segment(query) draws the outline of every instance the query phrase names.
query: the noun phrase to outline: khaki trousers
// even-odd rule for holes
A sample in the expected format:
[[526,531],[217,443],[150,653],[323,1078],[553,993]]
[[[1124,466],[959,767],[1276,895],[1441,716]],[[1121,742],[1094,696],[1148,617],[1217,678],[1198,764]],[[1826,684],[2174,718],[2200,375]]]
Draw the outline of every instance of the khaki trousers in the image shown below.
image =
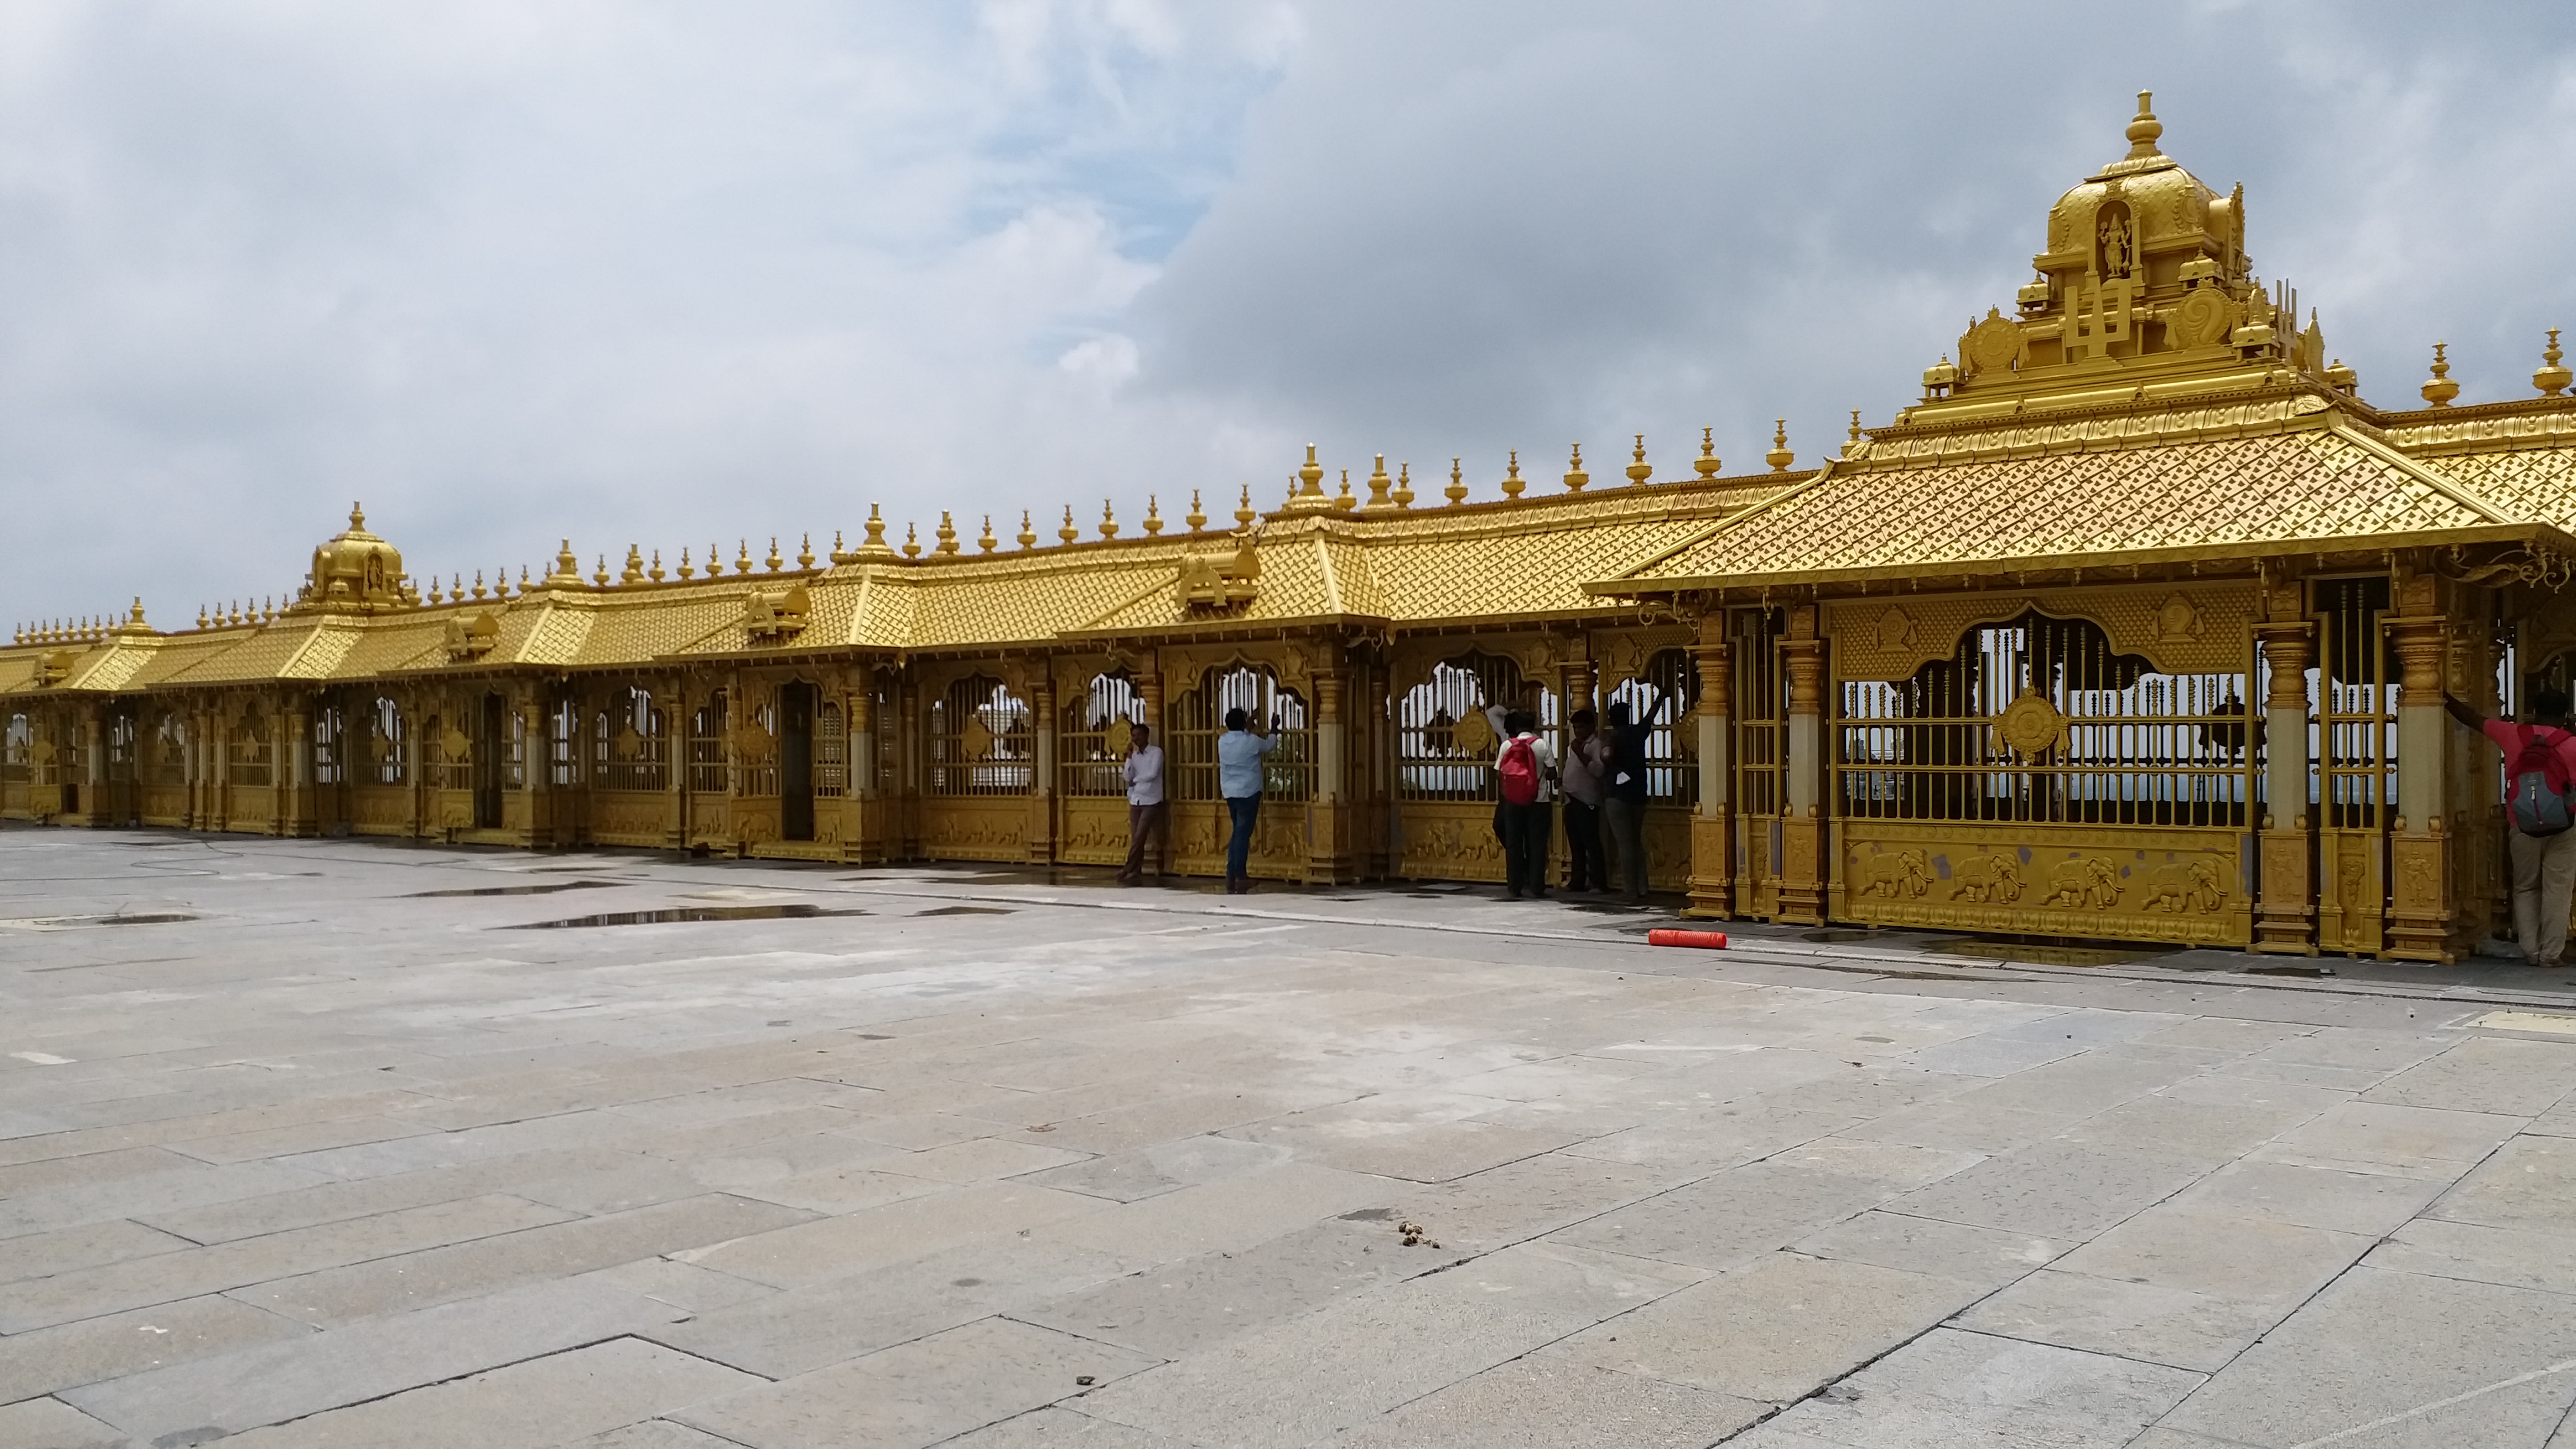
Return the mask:
[[2576,892],[2576,829],[2551,836],[2533,837],[2514,830],[2509,839],[2514,917],[2519,941],[2529,963],[2555,966],[2563,962],[2570,926],[2571,892]]

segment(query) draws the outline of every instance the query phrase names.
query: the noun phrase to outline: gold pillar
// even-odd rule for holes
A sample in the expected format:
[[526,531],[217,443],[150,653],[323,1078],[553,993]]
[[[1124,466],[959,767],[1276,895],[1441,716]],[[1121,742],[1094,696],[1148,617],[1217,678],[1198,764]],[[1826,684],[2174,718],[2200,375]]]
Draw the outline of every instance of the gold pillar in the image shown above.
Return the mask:
[[1026,859],[1033,864],[1051,864],[1055,858],[1055,817],[1058,729],[1051,659],[1041,655],[1036,661],[1029,685],[1033,748],[1033,778],[1026,828]]
[[2395,959],[2446,962],[2457,958],[2449,939],[2453,917],[2448,834],[2449,721],[2441,699],[2449,647],[2448,620],[2441,615],[2433,576],[2401,576],[2397,592],[2402,612],[2386,619],[2400,661],[2402,682],[2398,712],[2398,816],[2390,847],[2392,898],[2386,955]]
[[1345,657],[1333,647],[1311,677],[1315,693],[1317,762],[1305,875],[1308,880],[1339,884],[1352,877],[1349,843],[1350,789],[1348,763],[1350,757],[1346,697]]
[[1731,655],[1726,613],[1719,609],[1700,618],[1693,654],[1699,685],[1699,704],[1696,717],[1697,801],[1692,821],[1692,867],[1688,882],[1689,900],[1685,915],[1720,919],[1733,915],[1730,778]]
[[2256,906],[2254,951],[2315,955],[2316,906],[2312,862],[2314,846],[2307,799],[2313,770],[2308,751],[2309,698],[2306,675],[2312,649],[2313,624],[2294,618],[2279,618],[2256,627],[2271,675],[2262,718],[2266,807],[2259,822],[2260,896]]
[[84,758],[85,766],[81,801],[83,822],[94,827],[110,824],[106,806],[102,803],[106,779],[101,718],[106,705],[94,701],[81,711],[81,721],[85,742]]
[[1789,923],[1822,924],[1828,876],[1823,850],[1828,822],[1822,812],[1824,651],[1818,632],[1818,611],[1812,603],[1790,607],[1783,650],[1788,689],[1782,837],[1783,853],[1777,920]]

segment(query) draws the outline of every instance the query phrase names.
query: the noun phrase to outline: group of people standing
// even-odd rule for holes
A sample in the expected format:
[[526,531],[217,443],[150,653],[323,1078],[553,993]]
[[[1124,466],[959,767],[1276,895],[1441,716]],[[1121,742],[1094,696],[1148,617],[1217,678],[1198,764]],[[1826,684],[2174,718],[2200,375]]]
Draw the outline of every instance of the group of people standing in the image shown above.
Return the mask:
[[[1626,705],[1613,703],[1604,720],[1588,707],[1573,712],[1564,751],[1539,733],[1535,708],[1492,706],[1483,711],[1497,738],[1495,832],[1503,848],[1508,897],[1546,897],[1547,869],[1559,795],[1568,847],[1568,891],[1611,893],[1615,857],[1628,901],[1643,904],[1649,890],[1642,829],[1648,792],[1644,731],[1633,724]],[[1248,861],[1263,791],[1265,759],[1278,740],[1256,729],[1245,709],[1230,709],[1216,747],[1219,786],[1230,816],[1225,889],[1230,895],[1251,890]],[[1130,847],[1118,878],[1125,885],[1141,884],[1150,850],[1169,851],[1165,754],[1147,724],[1134,723],[1122,767],[1130,814]]]
[[[1626,704],[1612,703],[1605,718],[1586,706],[1569,716],[1569,737],[1562,752],[1540,733],[1536,709],[1488,706],[1484,714],[1497,735],[1495,832],[1503,848],[1507,896],[1513,899],[1546,897],[1549,849],[1560,795],[1568,856],[1567,891],[1607,893],[1622,888],[1628,901],[1641,904],[1647,899],[1648,869],[1643,843],[1644,812],[1648,796],[1645,731],[1634,724]],[[1616,859],[1619,881],[1615,886],[1612,860]]]

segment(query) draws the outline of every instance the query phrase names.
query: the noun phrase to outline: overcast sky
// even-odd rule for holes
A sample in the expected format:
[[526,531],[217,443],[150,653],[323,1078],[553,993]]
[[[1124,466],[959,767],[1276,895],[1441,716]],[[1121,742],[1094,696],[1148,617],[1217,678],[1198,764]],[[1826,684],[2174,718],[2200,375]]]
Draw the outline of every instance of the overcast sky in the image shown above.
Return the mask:
[[1902,406],[1969,317],[2012,300],[2056,195],[2122,152],[2135,90],[2153,89],[2168,151],[2221,191],[2243,180],[2257,270],[2293,281],[2373,401],[2406,406],[2445,337],[2468,401],[2526,394],[2546,326],[2576,327],[2569,272],[2576,7],[2278,3],[2085,6],[1103,0],[933,4],[0,0],[0,620],[101,612],[142,591],[156,624],[183,624],[207,601],[287,593],[355,497],[418,574],[541,565],[565,534],[584,555],[687,547],[858,531],[872,501],[928,534],[943,507],[1009,536],[1028,507],[1049,540],[1067,502],[1087,529],[1110,496],[1131,532],[1150,491],[1176,520],[1192,492],[1273,502],[1309,440],[1358,480],[1381,450],[1434,502],[1453,454],[1485,498],[1512,448],[1551,487],[1578,438],[1597,477],[1614,478],[1636,431],[1671,476],[1711,425],[1729,472],[1755,469],[1780,414],[1803,461]]

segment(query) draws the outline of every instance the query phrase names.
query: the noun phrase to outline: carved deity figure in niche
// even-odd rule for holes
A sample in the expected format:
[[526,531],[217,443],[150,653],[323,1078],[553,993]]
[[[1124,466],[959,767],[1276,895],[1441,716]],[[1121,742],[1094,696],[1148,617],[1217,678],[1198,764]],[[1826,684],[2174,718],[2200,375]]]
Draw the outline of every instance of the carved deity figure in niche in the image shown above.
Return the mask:
[[2096,228],[2100,247],[2100,270],[2106,278],[2126,278],[2131,274],[2134,254],[2134,235],[2130,218],[2125,211],[2114,211],[2104,217]]

